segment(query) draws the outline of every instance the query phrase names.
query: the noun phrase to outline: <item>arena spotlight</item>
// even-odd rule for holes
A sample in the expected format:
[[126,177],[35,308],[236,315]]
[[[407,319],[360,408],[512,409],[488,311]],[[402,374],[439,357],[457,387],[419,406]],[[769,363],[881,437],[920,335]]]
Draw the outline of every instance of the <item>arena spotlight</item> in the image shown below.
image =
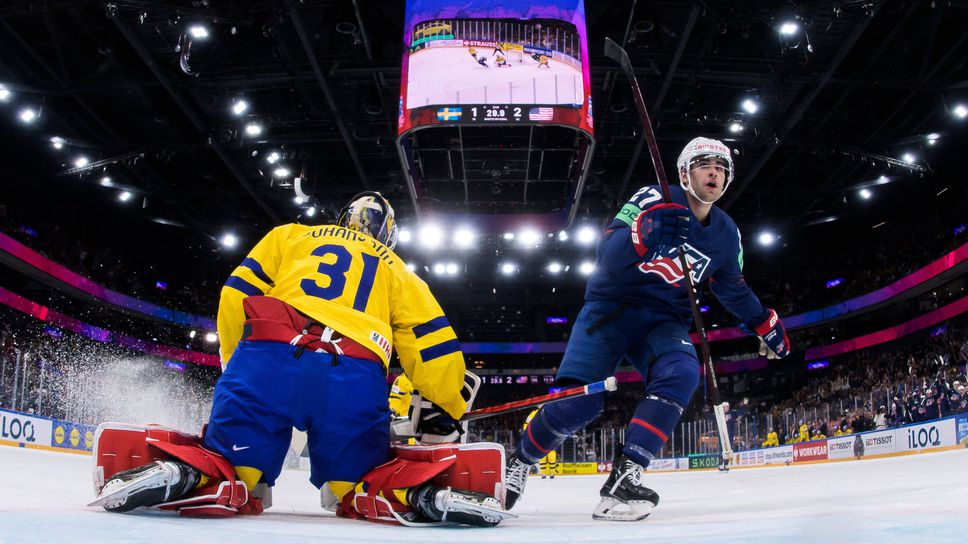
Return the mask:
[[509,241],[514,239],[515,238],[515,234],[511,232],[505,232],[503,235],[503,239]]
[[759,244],[766,247],[770,246],[775,243],[777,238],[772,232],[768,231],[763,231],[758,235],[757,240]]
[[433,270],[436,275],[443,275],[446,271],[446,265],[443,263],[437,263],[433,265]]
[[398,233],[398,242],[403,245],[409,244],[412,240],[413,235],[411,231],[407,228],[401,228]]
[[578,230],[576,238],[579,244],[584,245],[590,245],[594,243],[597,237],[597,232],[592,228],[587,226],[583,226]]
[[452,262],[446,264],[446,271],[447,275],[454,276],[456,276],[459,270],[459,268],[457,264]]
[[250,123],[245,126],[245,131],[246,135],[251,136],[258,136],[262,134],[263,130],[262,124],[254,123]]
[[54,149],[59,150],[63,148],[65,144],[65,140],[59,136],[55,136],[50,138],[51,145]]
[[952,113],[959,119],[965,119],[968,115],[968,106],[959,103],[952,109]]
[[316,208],[312,206],[306,210],[306,216],[309,217],[313,217],[316,213]]
[[99,181],[99,184],[104,187],[113,187],[113,183],[111,178],[107,176],[103,176]]
[[890,182],[890,179],[885,175],[880,175],[875,182],[877,185],[881,185],[886,184]]
[[82,168],[90,163],[89,159],[85,156],[80,156],[74,159],[73,164],[76,168]]
[[231,233],[226,233],[220,238],[220,242],[223,247],[228,248],[233,248],[237,246],[239,241],[235,235]]
[[0,88],[0,102],[8,102],[12,94],[8,89],[1,87]]
[[750,114],[755,114],[759,108],[759,104],[755,100],[751,98],[747,98],[742,102],[741,106],[743,110]]
[[580,274],[587,276],[591,275],[594,272],[595,268],[594,262],[586,261],[580,264],[579,269]]
[[290,170],[284,166],[280,166],[273,171],[273,175],[278,178],[282,178],[286,177],[290,175]]
[[189,32],[192,37],[196,39],[205,39],[209,37],[209,33],[206,27],[202,25],[193,25],[189,28]]
[[418,241],[423,248],[430,250],[438,249],[443,244],[444,235],[443,230],[437,224],[426,224],[419,229],[418,236]]
[[866,188],[861,188],[858,193],[861,198],[865,200],[869,200],[872,196],[873,192]]
[[559,241],[566,242],[569,238],[568,232],[563,230],[559,232],[557,236]]
[[209,343],[213,343],[217,341],[218,339],[217,334],[213,332],[207,332],[204,337],[205,341]]
[[281,157],[281,156],[278,152],[274,151],[271,151],[266,157],[266,161],[270,164],[275,164]]
[[742,132],[745,128],[743,124],[739,122],[735,121],[730,123],[728,127],[729,132],[735,134]]
[[294,203],[298,205],[306,204],[307,200],[300,196],[295,196],[294,199]]
[[525,228],[518,233],[517,237],[519,244],[523,247],[530,248],[538,246],[541,241],[541,234],[536,230],[529,228]]
[[796,22],[789,21],[782,23],[778,29],[779,34],[783,36],[792,36],[796,34],[799,30],[799,26]]
[[232,104],[231,109],[234,115],[240,116],[247,112],[249,108],[249,104],[246,100],[242,99],[238,99]]
[[453,242],[455,246],[462,249],[466,249],[472,247],[476,239],[476,233],[468,227],[460,227],[455,232],[453,236]]
[[907,152],[906,152],[901,157],[903,161],[907,163],[912,164],[916,162],[917,158],[913,153]]
[[510,262],[506,262],[501,264],[499,269],[502,274],[506,276],[510,276],[516,273],[518,269],[517,264]]
[[926,135],[926,140],[928,145],[935,145],[940,138],[940,134],[938,133],[931,133]]
[[122,202],[126,202],[130,200],[133,196],[131,192],[127,191],[123,191],[118,194],[118,200]]
[[31,124],[37,119],[38,115],[37,111],[30,107],[22,109],[19,113],[18,116],[21,121],[26,124]]
[[194,339],[197,335],[197,331],[193,330],[191,330],[189,334],[190,339]]
[[563,270],[563,266],[558,262],[552,262],[548,264],[547,269],[551,274],[559,274]]
[[407,263],[406,265],[406,269],[410,272],[414,273],[416,270],[416,265],[412,263]]

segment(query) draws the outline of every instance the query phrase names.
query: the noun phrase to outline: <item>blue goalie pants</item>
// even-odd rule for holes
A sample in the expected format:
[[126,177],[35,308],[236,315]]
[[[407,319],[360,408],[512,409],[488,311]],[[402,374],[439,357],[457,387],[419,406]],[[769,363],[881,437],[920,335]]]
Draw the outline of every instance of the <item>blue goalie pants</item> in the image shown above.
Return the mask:
[[381,362],[307,351],[297,352],[297,348],[285,343],[262,341],[242,341],[234,352],[216,386],[211,414],[204,440],[205,446],[223,455],[236,467],[247,466],[261,470],[265,480],[271,487],[280,473],[291,442],[292,427],[307,432],[311,472],[310,481],[318,488],[328,481],[356,482],[372,468],[389,460],[389,414],[386,379]]

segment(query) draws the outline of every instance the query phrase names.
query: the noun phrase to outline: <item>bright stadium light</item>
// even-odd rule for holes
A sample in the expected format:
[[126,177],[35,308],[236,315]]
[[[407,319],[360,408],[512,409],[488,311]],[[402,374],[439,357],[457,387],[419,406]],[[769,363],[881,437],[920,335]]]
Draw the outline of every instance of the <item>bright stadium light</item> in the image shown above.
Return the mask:
[[743,110],[750,114],[755,114],[759,108],[759,104],[755,100],[751,98],[747,98],[742,102],[741,106]]
[[406,265],[406,269],[411,272],[415,272],[416,270],[416,265],[412,263],[407,263]]
[[283,178],[289,176],[291,172],[288,168],[281,166],[273,170],[273,175],[278,178]]
[[122,202],[126,202],[130,200],[133,196],[132,192],[126,191],[122,191],[118,196],[118,200]]
[[962,104],[958,104],[952,109],[952,113],[958,118],[961,119],[965,119],[968,115],[968,106]]
[[189,32],[193,38],[198,39],[205,39],[209,37],[209,33],[206,27],[202,25],[194,25],[189,28]]
[[445,273],[446,269],[446,265],[443,263],[437,263],[433,265],[433,270],[436,275],[442,275]]
[[55,136],[50,139],[52,147],[57,150],[59,150],[63,148],[65,144],[65,140],[61,137]]
[[586,261],[580,264],[579,269],[580,274],[587,276],[591,275],[594,272],[595,268],[594,262]]
[[510,232],[505,232],[503,235],[503,239],[509,241],[514,239],[515,237],[514,233]]
[[294,199],[294,203],[298,205],[301,205],[306,203],[307,201],[308,200],[300,196],[295,196]]
[[517,236],[518,241],[521,246],[529,248],[538,246],[541,241],[541,234],[533,229],[527,228],[520,231]]
[[505,262],[500,265],[500,270],[503,275],[508,276],[515,274],[518,268],[517,265],[511,262]]
[[12,93],[7,89],[2,87],[0,87],[0,102],[8,102],[10,98]]
[[912,164],[916,162],[917,158],[913,153],[907,152],[906,152],[901,157],[903,161],[907,163]]
[[925,136],[926,140],[929,146],[930,145],[935,145],[936,143],[940,138],[940,134],[935,132],[936,133],[930,133]]
[[274,151],[273,151],[267,155],[266,160],[269,164],[275,164],[281,157],[281,156],[278,152]]
[[245,131],[246,135],[251,136],[258,136],[262,134],[263,128],[261,124],[255,123],[250,123],[245,126]]
[[552,262],[548,264],[547,269],[551,274],[559,274],[563,270],[563,266],[557,262]]
[[476,233],[468,227],[460,227],[455,232],[453,236],[453,242],[455,246],[462,249],[466,249],[472,247],[476,239]]
[[433,250],[437,249],[442,245],[444,237],[443,229],[435,224],[428,224],[421,227],[418,233],[418,240],[421,246],[426,249]]
[[233,248],[237,246],[239,241],[235,235],[231,233],[226,233],[221,237],[220,242],[224,248]]
[[412,240],[413,235],[411,231],[407,228],[401,228],[398,233],[398,243],[405,245],[409,244]]
[[447,275],[454,276],[456,276],[459,270],[459,268],[457,264],[452,262],[446,264],[446,271]]
[[799,25],[795,22],[788,21],[781,24],[778,30],[781,35],[786,36],[791,36],[797,33],[799,29]]
[[861,198],[865,200],[869,200],[872,196],[872,191],[866,188],[862,188],[858,193]]
[[728,130],[732,133],[736,134],[742,132],[745,128],[743,124],[739,122],[733,122],[728,126]]
[[566,242],[569,238],[568,232],[563,230],[559,232],[557,236],[559,241]]
[[214,332],[207,332],[204,337],[205,341],[209,343],[213,343],[217,341],[218,337],[216,333]]
[[249,104],[246,100],[242,99],[238,99],[234,101],[231,107],[232,113],[237,116],[240,116],[247,112],[249,108]]
[[113,183],[111,178],[107,176],[103,176],[99,182],[100,185],[104,187],[113,187]]
[[876,181],[876,184],[881,185],[886,184],[890,182],[890,180],[887,176],[883,175],[880,175]]
[[597,237],[597,233],[593,228],[586,226],[579,228],[576,238],[579,244],[584,245],[590,245],[594,243]]
[[37,111],[32,108],[24,108],[19,112],[18,116],[21,121],[26,124],[30,124],[36,120],[38,116]]
[[771,246],[776,241],[776,237],[773,233],[768,231],[764,231],[758,235],[757,239],[760,245],[765,246]]
[[73,162],[74,166],[78,168],[81,168],[89,164],[89,159],[85,156],[78,156]]

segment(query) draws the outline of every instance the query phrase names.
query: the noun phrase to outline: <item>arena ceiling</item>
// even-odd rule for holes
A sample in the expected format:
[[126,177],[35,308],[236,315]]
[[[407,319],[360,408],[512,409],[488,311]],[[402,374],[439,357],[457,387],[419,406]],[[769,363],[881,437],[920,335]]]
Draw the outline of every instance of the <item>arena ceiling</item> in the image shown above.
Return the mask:
[[[9,96],[0,106],[6,198],[13,205],[85,209],[87,221],[122,225],[118,237],[143,236],[167,246],[197,234],[215,239],[229,228],[249,243],[278,223],[330,220],[350,196],[363,189],[380,190],[392,200],[403,225],[414,215],[395,145],[402,53],[403,1],[66,1],[9,2],[0,7],[0,81]],[[967,200],[958,169],[968,120],[957,115],[959,103],[968,105],[968,33],[964,32],[968,1],[766,1],[626,2],[586,0],[596,145],[576,217],[600,224],[634,189],[656,179],[629,89],[620,69],[601,54],[606,35],[627,46],[648,102],[667,171],[684,143],[698,134],[723,139],[737,152],[736,177],[722,203],[744,229],[770,228],[792,241],[799,236],[839,237],[903,214]],[[291,180],[272,175],[281,164],[302,177],[313,202],[297,204]],[[128,190],[139,205],[121,212],[117,191]],[[196,23],[207,26],[208,38],[188,40],[188,28]],[[798,34],[782,38],[777,29],[787,20],[801,25]],[[28,125],[17,117],[29,106],[40,116]],[[250,105],[241,117],[230,110],[239,98]],[[746,97],[759,101],[755,115],[742,109]],[[864,187],[875,193],[871,204],[857,196]],[[246,133],[245,125],[258,122],[260,134]],[[309,204],[318,205],[318,217],[306,217]],[[276,165],[266,160],[273,151],[281,155]],[[743,124],[742,132],[730,132],[733,122]]]

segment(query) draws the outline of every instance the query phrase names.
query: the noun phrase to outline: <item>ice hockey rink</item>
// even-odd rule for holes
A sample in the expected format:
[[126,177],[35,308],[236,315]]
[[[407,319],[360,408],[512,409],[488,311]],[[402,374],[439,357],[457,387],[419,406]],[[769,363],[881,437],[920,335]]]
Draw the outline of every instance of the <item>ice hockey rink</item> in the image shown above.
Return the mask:
[[479,65],[470,55],[467,48],[457,47],[437,47],[420,51],[410,56],[408,73],[407,108],[413,108],[430,105],[455,104],[583,104],[584,96],[581,70],[553,59],[549,61],[550,68],[539,68],[537,62],[524,53],[523,62],[509,61],[509,67],[495,67],[493,48],[477,47],[478,55],[487,57],[488,68]]
[[285,471],[274,491],[274,506],[261,516],[214,520],[181,518],[171,513],[147,512],[118,515],[85,506],[93,497],[89,456],[0,446],[0,543],[47,542],[190,543],[346,542],[401,543],[498,543],[623,542],[674,543],[821,542],[831,543],[968,542],[968,449],[882,459],[733,470],[727,474],[711,471],[648,474],[647,480],[662,496],[660,505],[646,521],[628,523],[595,521],[589,516],[604,476],[567,476],[545,481],[532,476],[525,495],[514,512],[521,516],[489,529],[444,527],[411,528],[340,519],[318,507],[318,494],[308,482],[307,471]]

